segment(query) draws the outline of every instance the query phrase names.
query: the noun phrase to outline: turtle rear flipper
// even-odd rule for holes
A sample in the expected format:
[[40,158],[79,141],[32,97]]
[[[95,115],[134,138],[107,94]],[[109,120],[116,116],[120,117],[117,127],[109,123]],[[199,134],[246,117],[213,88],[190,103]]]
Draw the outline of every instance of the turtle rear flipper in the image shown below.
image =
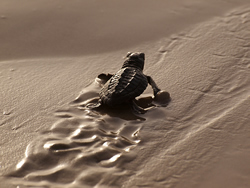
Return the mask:
[[148,111],[147,110],[137,105],[133,99],[131,106],[133,112],[137,114],[144,114]]
[[96,109],[100,107],[101,107],[102,104],[100,99],[99,98],[98,102],[94,103],[89,103],[85,106],[88,108],[92,109]]

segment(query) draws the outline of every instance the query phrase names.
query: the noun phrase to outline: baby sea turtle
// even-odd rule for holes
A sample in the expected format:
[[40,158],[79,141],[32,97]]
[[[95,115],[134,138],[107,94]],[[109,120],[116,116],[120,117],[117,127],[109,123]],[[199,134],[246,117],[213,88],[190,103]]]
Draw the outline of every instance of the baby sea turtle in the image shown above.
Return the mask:
[[[151,85],[154,92],[154,97],[161,91],[151,77],[144,74],[143,73],[145,54],[140,52],[136,52],[134,53],[128,52],[126,56],[125,63],[124,61],[122,68],[118,72],[113,75],[110,74],[104,75],[110,79],[103,85],[99,94],[100,96],[99,105],[103,104],[111,107],[115,107],[120,106],[124,104],[131,104],[132,108],[138,113],[142,113],[146,111],[134,102],[136,97],[142,94],[147,87],[148,83]],[[99,77],[104,76],[102,73]]]

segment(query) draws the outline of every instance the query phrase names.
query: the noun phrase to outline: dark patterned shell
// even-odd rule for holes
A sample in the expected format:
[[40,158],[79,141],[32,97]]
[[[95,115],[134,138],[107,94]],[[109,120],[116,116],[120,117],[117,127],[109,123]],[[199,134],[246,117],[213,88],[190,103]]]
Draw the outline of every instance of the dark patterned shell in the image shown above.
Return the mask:
[[138,69],[128,67],[120,70],[107,81],[107,82],[102,88],[99,94],[100,94],[101,102],[110,106],[114,106],[129,102],[134,99],[138,96],[143,93],[143,91],[147,88],[148,82],[146,76]]

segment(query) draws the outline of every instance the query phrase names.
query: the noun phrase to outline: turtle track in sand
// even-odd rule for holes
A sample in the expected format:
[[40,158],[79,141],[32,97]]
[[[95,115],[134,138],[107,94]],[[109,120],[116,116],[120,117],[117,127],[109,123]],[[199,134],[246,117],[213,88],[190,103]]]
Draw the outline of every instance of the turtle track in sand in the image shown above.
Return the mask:
[[102,112],[93,111],[86,107],[86,104],[97,101],[98,92],[100,88],[96,81],[92,84],[83,90],[78,98],[69,105],[68,109],[59,110],[54,114],[60,119],[47,131],[43,132],[27,146],[23,160],[18,163],[15,170],[9,174],[12,183],[26,187],[75,187],[114,186],[118,186],[117,182],[134,173],[130,170],[125,168],[125,164],[135,159],[136,154],[133,150],[141,142],[140,133],[143,123],[145,119],[125,110],[120,112],[113,117]]

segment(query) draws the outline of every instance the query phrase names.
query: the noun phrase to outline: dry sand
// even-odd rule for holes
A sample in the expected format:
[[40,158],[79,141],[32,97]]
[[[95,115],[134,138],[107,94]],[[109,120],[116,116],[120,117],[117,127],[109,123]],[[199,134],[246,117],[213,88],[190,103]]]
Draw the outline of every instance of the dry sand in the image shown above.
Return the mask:
[[[58,1],[32,1],[2,0],[0,4],[1,27],[0,62],[1,97],[0,102],[0,175],[12,174],[16,178],[1,178],[1,188],[28,187],[130,187],[162,187],[193,188],[250,187],[250,47],[250,4],[249,0],[201,1],[190,0],[182,1],[122,1]],[[145,73],[153,77],[160,88],[169,92],[173,100],[167,107],[157,107],[138,117],[134,116],[128,112],[120,114],[107,112],[97,113],[90,111],[82,104],[98,95],[99,86],[93,81],[100,72],[113,73],[121,67],[123,57],[127,51],[143,51],[146,55]],[[142,97],[151,96],[153,91],[149,88]],[[71,103],[79,94],[81,99]]]

